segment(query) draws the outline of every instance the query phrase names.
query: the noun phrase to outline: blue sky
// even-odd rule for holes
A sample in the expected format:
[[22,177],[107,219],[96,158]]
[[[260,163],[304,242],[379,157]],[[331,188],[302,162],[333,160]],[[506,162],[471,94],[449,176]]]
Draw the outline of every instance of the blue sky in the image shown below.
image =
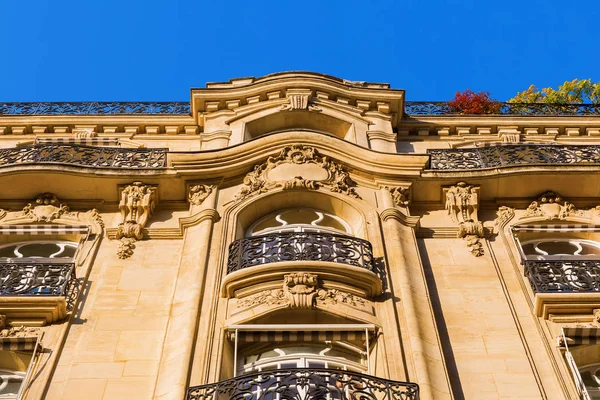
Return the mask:
[[483,0],[312,1],[136,0],[3,0],[0,4],[0,34],[2,38],[0,70],[0,101],[137,101],[188,100],[190,87],[203,87],[207,81],[223,81],[233,77],[258,76],[280,71],[305,70],[325,73],[351,80],[390,82],[394,88],[406,89],[407,100],[450,100],[456,91],[467,89],[489,91],[497,100],[506,100],[533,82],[539,87],[556,86],[568,79],[589,78],[600,82],[600,2],[552,0],[489,1]]

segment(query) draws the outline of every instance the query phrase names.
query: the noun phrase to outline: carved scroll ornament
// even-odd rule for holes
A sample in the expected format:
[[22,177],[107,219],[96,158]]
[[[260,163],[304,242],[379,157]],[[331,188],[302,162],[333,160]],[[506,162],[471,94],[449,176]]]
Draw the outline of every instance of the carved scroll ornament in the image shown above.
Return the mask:
[[129,258],[133,253],[134,246],[135,241],[143,239],[143,230],[154,211],[156,204],[156,186],[145,185],[141,182],[135,182],[122,189],[119,207],[121,214],[121,222],[118,227],[116,238],[121,241],[117,254],[120,259]]
[[318,305],[329,304],[344,304],[356,308],[365,307],[366,301],[362,298],[354,295],[337,289],[326,289],[321,287],[319,281],[317,274],[304,273],[293,273],[285,275],[282,287],[281,289],[266,290],[251,296],[240,299],[237,304],[237,308],[251,307],[261,305],[278,305],[287,304],[287,307],[294,308],[313,308]]
[[197,184],[199,185],[194,185],[189,188],[188,199],[191,205],[201,205],[205,199],[209,196],[216,187],[217,186],[211,185]]
[[[263,163],[255,166],[253,170],[247,174],[243,181],[244,185],[235,197],[234,201],[239,201],[260,193],[279,187],[284,189],[301,188],[309,190],[316,190],[321,187],[326,188],[333,192],[345,194],[352,197],[360,199],[360,197],[353,187],[357,185],[350,177],[349,173],[341,165],[325,156],[321,156],[314,147],[300,145],[286,146],[277,156],[270,157]],[[269,173],[284,164],[299,165],[313,165],[318,167],[317,171],[321,171],[324,176],[318,179],[313,179],[298,175],[283,179],[269,177]]]
[[385,187],[390,193],[392,197],[394,204],[398,207],[407,207],[410,203],[410,188],[406,187],[393,187],[395,188]]

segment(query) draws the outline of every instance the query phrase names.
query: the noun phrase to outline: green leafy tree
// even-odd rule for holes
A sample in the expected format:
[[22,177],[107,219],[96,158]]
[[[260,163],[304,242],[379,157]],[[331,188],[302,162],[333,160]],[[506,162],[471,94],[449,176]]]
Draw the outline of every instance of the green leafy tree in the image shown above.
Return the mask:
[[600,82],[595,83],[588,79],[573,79],[575,80],[565,82],[556,89],[550,88],[542,88],[540,91],[535,85],[530,85],[528,89],[522,92],[518,92],[516,96],[508,100],[509,103],[541,103],[564,104],[600,103]]

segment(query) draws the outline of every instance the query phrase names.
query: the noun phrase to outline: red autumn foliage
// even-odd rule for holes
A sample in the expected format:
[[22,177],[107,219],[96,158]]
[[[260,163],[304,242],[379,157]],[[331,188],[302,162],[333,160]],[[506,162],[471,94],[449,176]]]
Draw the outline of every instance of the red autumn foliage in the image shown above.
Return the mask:
[[449,106],[452,111],[462,114],[493,114],[499,112],[501,105],[500,103],[490,98],[490,93],[484,92],[476,93],[467,88],[464,92],[456,92],[454,99],[448,103]]

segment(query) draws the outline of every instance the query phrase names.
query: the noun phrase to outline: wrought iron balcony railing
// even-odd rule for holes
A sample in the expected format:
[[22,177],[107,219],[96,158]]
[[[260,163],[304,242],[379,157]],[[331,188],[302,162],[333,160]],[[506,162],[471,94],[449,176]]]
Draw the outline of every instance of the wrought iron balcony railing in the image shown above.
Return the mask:
[[0,296],[19,296],[23,295],[38,296],[69,296],[69,286],[75,278],[74,263],[55,263],[13,262],[2,262],[0,265]]
[[561,260],[557,261],[527,260],[524,261],[525,273],[531,284],[534,292],[539,293],[566,292],[596,292],[600,291],[600,260]]
[[360,267],[373,271],[374,267],[373,262],[372,246],[368,241],[344,235],[310,232],[286,232],[250,237],[234,241],[230,246],[227,272],[231,273],[246,268],[275,262],[288,261],[324,261],[345,264]]
[[34,103],[30,102],[15,102],[11,103],[0,103],[0,116],[5,115],[191,115],[190,102],[38,102]]
[[232,400],[236,399],[255,400],[263,399],[276,400],[349,400],[361,399],[380,400],[419,400],[419,388],[417,384],[413,383],[393,381],[353,372],[328,369],[304,368],[267,371],[242,376],[212,384],[188,388],[186,400]]
[[[535,103],[500,103],[500,107],[496,115],[547,116],[567,116],[590,115],[600,115],[600,104],[557,104]],[[405,106],[404,110],[406,114],[411,115],[439,116],[440,115],[461,115],[450,107],[448,102],[420,101],[405,102]]]
[[540,165],[581,165],[600,164],[600,145],[566,145],[544,144],[520,144],[518,145],[502,145],[476,148],[454,149],[430,149],[426,152],[430,155],[430,170],[471,170],[517,166]]
[[5,166],[29,164],[62,164],[98,168],[143,169],[154,169],[166,167],[168,149],[160,148],[152,149],[148,148],[132,149],[65,144],[37,144],[24,147],[4,149],[0,149],[0,167]]

